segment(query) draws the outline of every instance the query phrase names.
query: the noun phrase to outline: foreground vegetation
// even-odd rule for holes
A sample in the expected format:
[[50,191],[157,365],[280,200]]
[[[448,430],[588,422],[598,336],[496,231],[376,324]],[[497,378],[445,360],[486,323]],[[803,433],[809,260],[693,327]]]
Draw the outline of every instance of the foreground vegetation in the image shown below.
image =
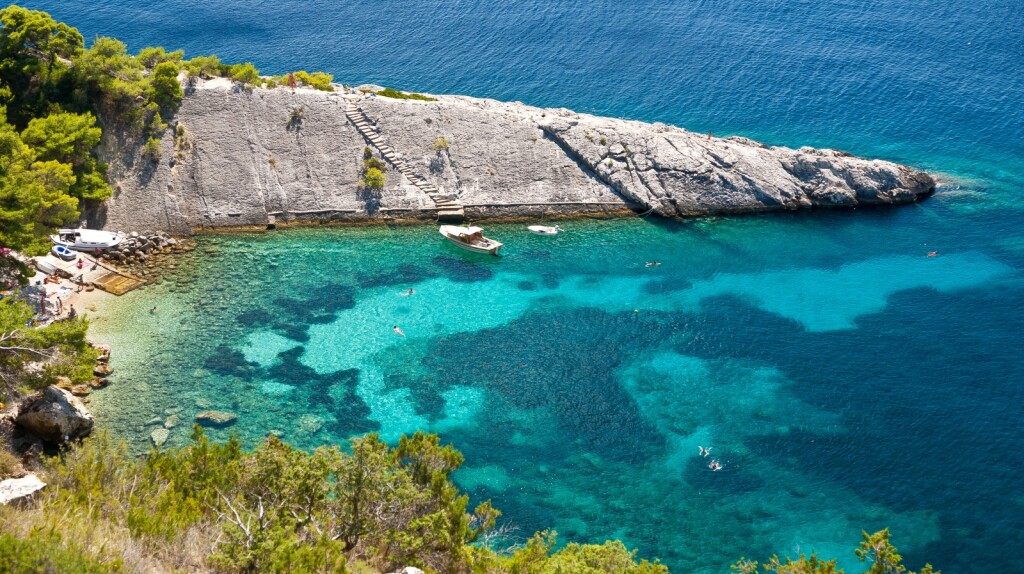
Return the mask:
[[619,542],[591,545],[570,544],[555,552],[555,533],[539,533],[522,544],[499,553],[494,547],[507,542],[494,527],[500,513],[485,501],[468,512],[468,498],[453,485],[450,475],[462,464],[462,455],[450,446],[441,445],[436,435],[415,434],[391,448],[373,434],[352,440],[347,450],[324,446],[308,454],[271,437],[252,452],[246,452],[235,437],[222,444],[212,443],[196,426],[191,447],[153,452],[143,459],[132,459],[124,448],[96,438],[48,462],[43,474],[49,485],[38,506],[21,510],[0,507],[0,544],[20,553],[31,566],[9,572],[34,572],[42,557],[74,555],[73,567],[48,563],[52,572],[92,571],[105,572],[155,570],[246,572],[386,572],[413,565],[430,572],[554,573],[620,572],[630,574],[667,574],[666,567],[638,559]]
[[[595,545],[569,544],[557,550],[555,532],[538,533],[518,545],[495,523],[501,514],[486,501],[469,510],[468,499],[450,480],[464,458],[453,447],[440,444],[437,436],[417,433],[390,447],[373,434],[353,439],[346,450],[324,446],[310,453],[294,449],[272,436],[250,453],[235,438],[215,444],[196,426],[190,447],[152,451],[144,458],[134,458],[102,437],[85,441],[82,445],[48,461],[42,473],[49,486],[37,505],[22,509],[0,508],[0,553],[16,559],[0,572],[131,572],[135,571],[230,572],[391,572],[410,565],[435,573],[540,574],[668,574],[666,566],[638,558],[619,541]],[[869,565],[868,574],[908,574],[887,530],[865,536],[856,554]],[[836,562],[802,556],[793,560],[774,557],[763,565],[743,559],[731,568],[735,573],[837,574]],[[919,574],[937,574],[927,565]]]
[[86,383],[92,378],[96,355],[86,338],[88,323],[83,317],[55,322],[40,328],[32,327],[30,322],[34,314],[33,309],[27,304],[12,297],[0,298],[0,403],[54,383],[61,377],[67,377],[74,384]]

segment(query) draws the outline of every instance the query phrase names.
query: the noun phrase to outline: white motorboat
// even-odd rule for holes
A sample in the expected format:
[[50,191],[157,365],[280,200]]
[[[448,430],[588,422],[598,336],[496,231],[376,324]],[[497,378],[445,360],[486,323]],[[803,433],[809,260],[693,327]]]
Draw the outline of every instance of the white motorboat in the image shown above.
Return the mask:
[[482,233],[482,229],[477,227],[467,227],[444,225],[439,228],[440,234],[458,247],[471,251],[481,253],[488,253],[492,255],[497,255],[499,250],[503,247],[502,243],[486,237]]
[[51,236],[51,241],[56,245],[81,251],[105,250],[115,247],[125,239],[125,234],[98,230],[82,229],[62,229],[55,235]]
[[546,226],[535,225],[527,227],[530,232],[540,235],[556,235],[563,230],[558,225],[552,226]]

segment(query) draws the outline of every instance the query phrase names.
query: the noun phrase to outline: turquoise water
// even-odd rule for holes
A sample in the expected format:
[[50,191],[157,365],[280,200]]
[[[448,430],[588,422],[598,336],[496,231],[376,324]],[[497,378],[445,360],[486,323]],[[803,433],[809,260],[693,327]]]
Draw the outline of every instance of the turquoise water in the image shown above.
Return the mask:
[[[776,215],[670,223],[647,220],[571,223],[562,237],[534,237],[519,226],[487,226],[509,249],[504,259],[479,258],[447,247],[430,227],[290,231],[261,236],[211,237],[176,272],[173,281],[121,298],[94,331],[114,344],[119,381],[92,398],[99,418],[142,448],[149,419],[177,409],[183,420],[210,406],[240,413],[236,430],[252,443],[272,429],[307,447],[374,429],[388,437],[420,427],[440,432],[468,455],[458,481],[477,498],[491,497],[523,534],[549,526],[578,542],[618,537],[684,572],[723,572],[736,557],[814,550],[850,559],[861,529],[888,527],[911,564],[930,560],[946,572],[1013,572],[1024,547],[1024,449],[1021,335],[1024,329],[1024,211],[1024,14],[1017,1],[664,1],[586,3],[390,0],[375,3],[111,0],[89,3],[48,0],[30,3],[78,26],[86,36],[117,35],[135,49],[154,43],[254,63],[266,73],[323,68],[347,84],[373,82],[405,89],[501,98],[752,137],[776,144],[827,146],[916,165],[939,175],[937,196],[920,205],[896,209]],[[696,447],[711,444],[725,468],[711,474]],[[170,439],[180,445],[187,433],[178,427]]]
[[[891,527],[910,557],[926,555],[947,565],[971,550],[958,533],[972,528],[979,545],[1008,540],[1020,522],[1014,469],[1020,461],[1018,336],[1022,320],[1003,305],[1024,300],[1020,274],[1004,251],[931,240],[952,232],[937,221],[916,231],[906,225],[935,211],[929,205],[899,210],[771,216],[672,223],[642,220],[568,222],[563,236],[530,235],[522,225],[491,225],[488,232],[508,244],[502,259],[467,253],[445,243],[432,226],[292,230],[254,235],[201,237],[199,246],[163,283],[120,299],[94,326],[95,335],[115,348],[116,383],[92,397],[101,425],[145,448],[151,418],[176,414],[185,421],[210,407],[240,414],[234,430],[252,444],[273,430],[299,446],[312,447],[373,430],[389,440],[421,428],[440,433],[467,454],[457,480],[477,498],[492,498],[522,534],[553,526],[569,540],[620,538],[683,572],[719,572],[738,556],[815,549],[848,558],[861,528]],[[697,445],[710,446],[725,469],[712,474]],[[169,442],[185,445],[189,430],[179,426]],[[994,467],[979,475],[973,465],[991,456]],[[862,243],[865,228],[874,230],[871,244]]]

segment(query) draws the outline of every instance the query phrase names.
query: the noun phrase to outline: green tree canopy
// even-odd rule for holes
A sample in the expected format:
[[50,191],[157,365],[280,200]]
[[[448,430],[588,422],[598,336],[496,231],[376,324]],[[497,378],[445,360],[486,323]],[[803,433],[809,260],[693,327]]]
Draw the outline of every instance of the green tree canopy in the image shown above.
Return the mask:
[[177,50],[172,52],[168,52],[162,47],[147,47],[142,49],[136,57],[141,64],[148,69],[153,69],[159,64],[165,62],[170,62],[175,64],[179,64],[183,61],[184,54],[184,50]]
[[52,96],[60,97],[67,71],[66,62],[81,53],[83,46],[82,36],[76,29],[54,20],[45,12],[29,10],[12,4],[0,11],[0,94],[0,103],[9,105],[9,117],[17,126],[24,126],[31,117],[45,113]]
[[78,201],[68,194],[75,180],[71,166],[54,160],[38,162],[32,149],[22,141],[11,125],[4,123],[0,125],[0,241],[7,247],[26,250],[32,253],[45,252],[48,246],[47,236],[53,228],[72,221],[78,214]]
[[175,110],[184,96],[177,77],[179,72],[179,66],[174,61],[164,61],[157,64],[151,76],[151,99],[163,110]]
[[69,166],[74,172],[74,177],[68,192],[71,196],[85,200],[99,201],[107,198],[113,193],[103,177],[107,166],[97,161],[92,152],[100,142],[102,131],[96,124],[96,118],[91,113],[79,114],[60,112],[31,120],[21,135],[23,142],[32,148],[38,159],[58,161]]

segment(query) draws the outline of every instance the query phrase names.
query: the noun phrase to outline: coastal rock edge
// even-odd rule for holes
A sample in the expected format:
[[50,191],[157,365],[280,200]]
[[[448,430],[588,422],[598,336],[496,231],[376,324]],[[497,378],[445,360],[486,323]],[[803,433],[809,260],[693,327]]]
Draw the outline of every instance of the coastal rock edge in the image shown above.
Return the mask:
[[[425,187],[437,188],[436,195],[463,206],[468,217],[517,215],[538,216],[634,211],[676,216],[915,202],[934,191],[936,183],[928,174],[891,162],[865,159],[829,149],[770,147],[742,137],[717,138],[658,123],[651,124],[462,96],[436,96],[436,101],[404,100],[301,89],[247,89],[235,83],[202,81],[191,87],[161,140],[159,159],[143,156],[143,139],[106,129],[101,153],[116,194],[88,215],[90,226],[129,231],[160,229],[182,235],[203,227],[272,225],[292,221],[368,220],[401,217],[435,218],[439,200],[423,192]],[[360,189],[365,149],[388,162],[385,187],[375,190]],[[355,107],[364,125],[361,133],[344,112]]]

